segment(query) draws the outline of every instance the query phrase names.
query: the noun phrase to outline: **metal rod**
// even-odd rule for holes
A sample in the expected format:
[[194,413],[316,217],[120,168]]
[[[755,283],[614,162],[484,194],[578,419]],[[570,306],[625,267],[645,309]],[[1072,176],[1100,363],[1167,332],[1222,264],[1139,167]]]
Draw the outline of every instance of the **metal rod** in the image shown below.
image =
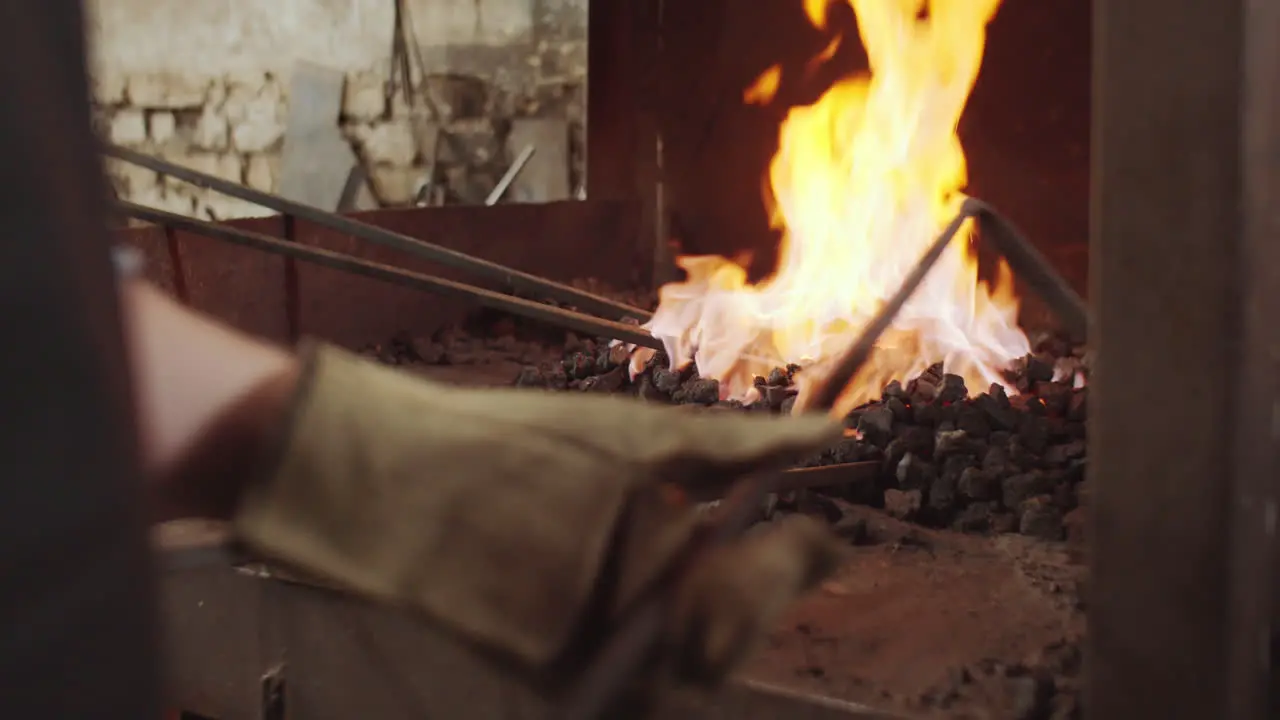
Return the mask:
[[613,319],[632,318],[642,321],[649,320],[650,313],[620,302],[431,243],[370,225],[356,220],[177,165],[143,153],[105,143],[103,152],[109,156],[208,189],[234,197],[356,237],[405,252],[434,262],[498,281],[518,291],[540,293],[546,297],[570,304],[588,313]]
[[[734,485],[721,505],[721,519],[710,531],[695,538],[639,602],[634,613],[624,617],[564,706],[564,720],[592,720],[599,717],[629,678],[654,656],[669,612],[670,595],[688,573],[696,570],[697,562],[709,547],[733,540],[749,526],[764,496],[795,485],[794,475],[771,469],[749,474]],[[1009,263],[1011,268],[1057,313],[1069,331],[1083,338],[1087,334],[1088,316],[1084,303],[1038,252],[986,203],[967,197],[959,211],[906,278],[898,291],[882,308],[807,399],[803,411],[830,411],[874,351],[876,343],[924,280],[966,220],[976,218],[981,224],[980,237],[993,244]]]
[[196,219],[121,201],[117,205],[125,215],[161,225],[179,228],[197,234],[220,239],[236,244],[423,291],[466,298],[484,306],[595,336],[603,336],[655,349],[661,349],[663,343],[638,326],[599,318],[574,311],[519,298],[458,282],[443,279],[265,235]]
[[1040,296],[1062,321],[1064,329],[1078,342],[1087,339],[1089,322],[1087,307],[1084,301],[1031,243],[1024,238],[1010,222],[984,202],[970,198],[967,202],[979,224],[979,239],[992,245],[1007,261],[1012,271]]
[[532,145],[527,145],[504,174],[487,198],[484,204],[488,206],[493,206],[500,200],[516,177],[534,154],[536,148]]
[[[786,474],[775,467],[749,474],[733,485],[721,505],[720,521],[691,541],[638,601],[633,612],[623,617],[592,665],[586,669],[580,683],[569,696],[560,717],[564,720],[593,720],[601,716],[630,678],[653,658],[659,647],[675,589],[679,588],[688,573],[696,571],[698,562],[710,548],[733,540],[749,527],[764,496],[786,485]],[[884,331],[888,329],[897,314],[918,288],[961,226],[977,209],[966,202],[907,277],[898,291],[879,311],[828,375],[820,380],[807,406],[808,412],[829,411],[864,364]]]
[[827,411],[834,407],[839,398],[872,354],[881,335],[888,330],[893,321],[939,259],[962,225],[972,215],[974,208],[966,201],[958,213],[944,229],[903,282],[901,286],[864,329],[856,341],[835,365],[830,373],[818,383],[813,392],[804,399],[801,410]]

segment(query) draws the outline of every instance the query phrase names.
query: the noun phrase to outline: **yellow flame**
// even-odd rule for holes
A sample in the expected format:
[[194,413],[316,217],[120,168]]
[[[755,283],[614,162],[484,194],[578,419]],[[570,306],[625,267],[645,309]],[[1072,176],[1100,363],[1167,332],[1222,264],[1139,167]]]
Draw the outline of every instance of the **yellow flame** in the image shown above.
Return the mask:
[[[674,366],[695,362],[702,376],[718,378],[725,398],[753,399],[753,377],[785,363],[801,364],[801,407],[806,389],[845,348],[891,295],[958,208],[967,179],[966,163],[956,128],[980,68],[987,26],[1000,0],[843,0],[853,7],[871,71],[839,81],[811,106],[792,108],[780,129],[778,149],[769,169],[771,222],[784,233],[775,275],[753,286],[742,264],[717,256],[679,258],[688,279],[661,288],[659,308],[647,327],[664,341]],[[1016,324],[1018,306],[1008,269],[1002,264],[991,287],[980,281],[966,226],[886,334],[868,368],[848,388],[837,413],[874,398],[890,379],[908,377],[941,360],[975,390],[1000,380],[999,369],[1029,350],[1027,338]],[[804,0],[804,9],[815,27],[824,28],[829,0]],[[747,97],[764,98],[777,89],[778,74],[766,73]]]
[[773,100],[779,87],[781,75],[781,66],[775,65],[763,72],[743,93],[743,101],[747,104],[767,104]]

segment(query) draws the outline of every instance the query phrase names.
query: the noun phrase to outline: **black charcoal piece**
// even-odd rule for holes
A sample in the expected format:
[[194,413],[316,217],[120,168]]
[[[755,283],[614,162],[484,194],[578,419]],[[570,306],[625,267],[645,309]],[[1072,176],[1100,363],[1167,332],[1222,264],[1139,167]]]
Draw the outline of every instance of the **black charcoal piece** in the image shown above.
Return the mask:
[[981,464],[983,470],[994,476],[1000,476],[1014,473],[1018,469],[1012,462],[1007,442],[1003,444],[997,444],[993,442],[984,455]]
[[657,389],[651,377],[647,375],[642,375],[638,380],[636,386],[636,392],[638,397],[647,401],[665,401],[669,399],[667,395],[661,391]]
[[990,529],[992,516],[996,509],[994,503],[986,502],[973,502],[959,511],[952,523],[953,528],[962,532],[984,532]]
[[841,438],[835,445],[828,449],[827,454],[833,464],[842,464],[856,462],[862,460],[864,456],[862,443],[852,438]]
[[1073,391],[1067,407],[1067,416],[1070,420],[1078,422],[1084,422],[1087,418],[1087,412],[1088,388],[1081,388]]
[[794,410],[794,406],[797,401],[797,395],[792,394],[787,396],[782,402],[778,408],[778,412],[783,415],[791,415]]
[[996,475],[981,468],[973,467],[967,467],[962,471],[957,484],[957,488],[961,495],[974,501],[993,501],[999,499],[1001,492],[1001,484]]
[[785,368],[774,368],[768,374],[765,384],[773,386],[787,386],[791,384],[791,375]]
[[693,378],[684,382],[672,395],[673,401],[680,403],[710,405],[721,400],[718,380],[705,378]]
[[939,391],[938,382],[935,382],[933,378],[922,375],[910,381],[907,386],[906,391],[913,405],[914,404],[933,401],[937,396]]
[[1039,382],[1049,381],[1053,379],[1055,358],[1045,354],[1038,354],[1027,358],[1025,373],[1027,380],[1033,385]]
[[940,473],[949,477],[952,482],[958,483],[960,477],[966,469],[976,467],[978,462],[975,456],[967,454],[958,454],[947,457],[941,464]]
[[956,414],[956,424],[958,429],[963,431],[972,438],[987,438],[991,432],[990,424],[985,413],[973,404],[964,404],[958,407]]
[[937,400],[943,403],[953,403],[958,402],[966,398],[968,393],[963,377],[955,374],[946,374],[942,376],[942,381],[938,391]]
[[593,355],[587,352],[576,352],[565,359],[563,364],[566,375],[570,378],[576,380],[584,379],[596,373],[596,364]]
[[1038,332],[1031,339],[1031,346],[1034,352],[1038,354],[1042,353],[1054,357],[1062,357],[1070,354],[1072,348],[1069,342],[1064,338],[1056,333],[1046,332]]
[[1053,504],[1061,511],[1065,513],[1076,508],[1078,505],[1074,484],[1066,482],[1061,482],[1053,486],[1052,499]]
[[923,493],[918,490],[905,490],[889,489],[884,492],[884,506],[887,513],[896,518],[904,520],[914,519],[919,513],[923,500]]
[[831,529],[833,534],[852,545],[862,545],[868,543],[870,535],[867,521],[863,518],[845,516],[833,525]]
[[1047,446],[1049,437],[1049,425],[1045,419],[1038,415],[1028,414],[1021,417],[1017,431],[1016,437],[1023,447],[1036,454],[1042,453]]
[[516,380],[515,384],[520,387],[535,387],[544,388],[548,385],[546,376],[541,368],[530,366],[522,368]]
[[884,402],[884,406],[890,410],[896,422],[912,422],[912,410],[899,397],[888,397]]
[[787,386],[770,384],[763,388],[764,401],[771,407],[775,409],[781,408],[782,403],[793,393]]
[[924,426],[935,427],[941,422],[942,418],[941,408],[930,402],[913,402],[912,406],[913,416],[913,420],[916,424]]
[[[908,453],[907,443],[901,439],[895,439],[884,447],[882,456],[883,462],[883,469],[886,475],[892,477],[896,477],[897,466]],[[877,447],[867,443],[863,443],[864,447]]]
[[972,408],[982,414],[992,430],[1010,431],[1016,428],[1018,420],[1017,413],[1012,408],[1001,386],[993,385],[993,388],[999,388],[1000,395],[996,396],[990,392],[979,395],[972,400]]
[[618,392],[626,382],[626,368],[619,366],[607,372],[584,379],[580,389],[588,392],[609,393]]
[[651,374],[655,388],[660,392],[667,395],[671,395],[680,388],[681,382],[680,375],[676,372],[664,367],[658,367],[653,369]]
[[957,454],[966,454],[974,451],[974,446],[966,431],[957,429],[948,431],[940,430],[935,434],[934,457],[938,459],[944,459]]
[[1062,512],[1054,505],[1051,497],[1044,495],[1039,495],[1027,499],[1021,505],[1019,511],[1019,533],[1045,540],[1061,541],[1063,533]]
[[584,347],[584,341],[576,334],[572,332],[566,332],[563,345],[565,353],[572,353],[581,352]]
[[1005,508],[1018,509],[1028,499],[1042,494],[1047,490],[1045,476],[1037,471],[1032,471],[1009,476],[1004,478],[1001,485],[1002,493],[1002,502]]
[[896,440],[900,440],[907,451],[924,458],[932,458],[934,454],[934,432],[928,428],[917,425],[902,426],[900,431],[895,431]]
[[994,512],[990,517],[990,532],[997,534],[1004,534],[1016,532],[1018,528],[1018,518],[1013,512]]
[[944,516],[950,513],[956,505],[958,500],[957,481],[959,473],[951,473],[944,471],[935,478],[928,490],[928,503],[931,508]]
[[1066,412],[1071,396],[1072,389],[1069,384],[1057,382],[1040,382],[1035,385],[1034,390],[1039,400],[1044,403],[1047,415],[1062,415]]
[[881,446],[885,445],[892,438],[893,412],[886,407],[879,406],[866,410],[860,417],[857,428],[869,442]]
[[1068,461],[1080,458],[1084,456],[1086,451],[1086,444],[1082,441],[1074,441],[1064,444],[1053,445],[1046,448],[1043,454],[1045,462],[1058,466],[1066,465]]
[[899,488],[906,490],[927,490],[938,477],[936,466],[908,452],[899,462],[895,470],[895,475]]
[[885,386],[882,392],[882,397],[887,398],[894,398],[903,399],[907,397],[907,394],[899,380],[893,380]]
[[566,390],[570,381],[562,369],[554,369],[546,374],[548,388],[556,390]]

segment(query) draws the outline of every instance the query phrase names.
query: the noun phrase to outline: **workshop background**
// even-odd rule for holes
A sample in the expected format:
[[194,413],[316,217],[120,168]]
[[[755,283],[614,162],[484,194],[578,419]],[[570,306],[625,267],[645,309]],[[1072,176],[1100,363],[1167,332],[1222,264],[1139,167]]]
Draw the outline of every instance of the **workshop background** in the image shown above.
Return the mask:
[[[523,148],[537,148],[504,197],[506,201],[544,202],[572,197],[583,184],[587,0],[405,0],[398,12],[396,0],[89,0],[90,39],[93,46],[94,104],[102,132],[111,142],[259,189],[334,209],[333,188],[346,188],[353,165],[360,168],[349,210],[417,204],[481,204]],[[109,168],[118,197],[140,204],[195,217],[223,219],[269,214],[255,205],[157,176],[144,168],[113,161]],[[401,77],[427,78],[420,92],[407,92]],[[397,52],[396,37],[407,40]]]

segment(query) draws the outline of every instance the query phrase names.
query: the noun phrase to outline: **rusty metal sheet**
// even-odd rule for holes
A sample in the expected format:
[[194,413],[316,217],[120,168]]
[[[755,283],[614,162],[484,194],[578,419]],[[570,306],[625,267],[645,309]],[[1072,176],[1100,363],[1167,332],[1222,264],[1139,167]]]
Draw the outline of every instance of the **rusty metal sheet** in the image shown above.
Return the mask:
[[145,260],[143,271],[145,278],[168,293],[181,296],[178,291],[179,284],[173,261],[175,256],[171,251],[169,236],[163,228],[148,226],[147,227],[123,228],[116,231],[118,237],[141,252]]
[[[572,202],[543,204],[515,204],[490,207],[453,207],[379,211],[355,215],[363,221],[560,282],[593,276],[616,287],[632,287],[634,262],[634,205],[621,202]],[[402,330],[415,335],[429,334],[442,325],[461,321],[473,306],[464,301],[410,290],[324,268],[298,264],[300,329],[303,334],[315,335],[350,346],[383,341]],[[472,276],[305,223],[297,223],[296,241],[370,260],[494,289],[492,283],[477,282]]]
[[[177,254],[169,256],[165,231],[151,226],[117,230],[116,238],[144,249],[154,278],[160,286],[176,293],[175,277],[182,278],[190,305],[245,331],[280,342],[292,342],[296,331],[350,346],[384,341],[399,330],[421,335],[463,319],[473,306],[462,300],[445,298],[302,263],[239,247],[184,231],[175,231]],[[617,288],[635,287],[640,280],[635,243],[636,204],[624,201],[570,202],[541,204],[384,210],[352,214],[358,220],[562,282],[591,276]],[[422,272],[485,286],[461,271],[446,268],[318,226],[278,217],[232,220],[229,225]],[[181,263],[181,275],[173,272],[173,256]]]
[[[280,342],[289,341],[285,285],[286,262],[281,258],[226,244],[220,241],[177,230],[177,243],[186,281],[189,303],[192,307],[217,317],[244,331]],[[246,219],[234,221],[237,226],[272,235],[283,235],[283,224],[279,217]]]

